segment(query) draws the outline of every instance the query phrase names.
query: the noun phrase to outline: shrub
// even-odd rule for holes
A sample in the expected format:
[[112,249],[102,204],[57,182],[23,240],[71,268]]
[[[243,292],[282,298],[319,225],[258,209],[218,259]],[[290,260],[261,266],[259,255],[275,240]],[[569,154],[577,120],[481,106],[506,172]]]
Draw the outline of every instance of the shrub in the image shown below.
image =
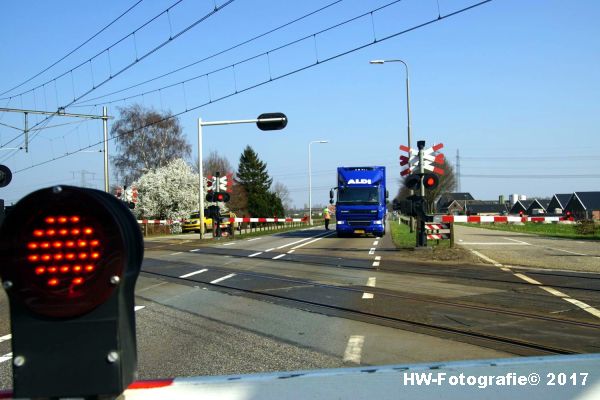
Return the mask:
[[575,231],[579,234],[586,235],[593,235],[597,232],[598,228],[598,227],[593,220],[589,219],[590,220],[582,220],[578,221],[575,227]]

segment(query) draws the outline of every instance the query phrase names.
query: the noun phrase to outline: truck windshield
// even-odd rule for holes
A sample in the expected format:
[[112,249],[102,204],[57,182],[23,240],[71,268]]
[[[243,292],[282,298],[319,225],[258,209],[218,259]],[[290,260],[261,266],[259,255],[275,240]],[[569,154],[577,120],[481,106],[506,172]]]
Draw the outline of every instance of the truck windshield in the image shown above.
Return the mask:
[[377,204],[379,200],[378,189],[377,187],[357,187],[355,188],[343,188],[339,190],[338,197],[338,204]]

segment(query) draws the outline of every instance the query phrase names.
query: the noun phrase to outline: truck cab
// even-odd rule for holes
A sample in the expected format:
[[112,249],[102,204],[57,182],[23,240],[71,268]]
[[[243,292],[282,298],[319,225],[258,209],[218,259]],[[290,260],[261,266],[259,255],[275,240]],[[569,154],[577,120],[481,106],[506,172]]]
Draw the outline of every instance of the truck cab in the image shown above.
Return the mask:
[[[338,177],[336,211],[336,229],[338,237],[344,237],[359,234],[372,234],[381,238],[385,233],[386,211],[386,200],[388,196],[385,181],[385,167],[375,166],[371,167],[338,167]],[[333,191],[329,194],[333,201]]]

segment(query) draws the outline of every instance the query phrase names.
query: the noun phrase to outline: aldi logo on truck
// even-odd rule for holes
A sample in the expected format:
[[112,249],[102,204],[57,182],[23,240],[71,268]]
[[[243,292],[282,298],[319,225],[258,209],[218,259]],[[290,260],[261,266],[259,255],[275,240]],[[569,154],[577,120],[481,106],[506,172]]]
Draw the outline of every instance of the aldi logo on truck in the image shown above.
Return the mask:
[[372,184],[372,183],[371,179],[351,179],[346,183],[351,184]]

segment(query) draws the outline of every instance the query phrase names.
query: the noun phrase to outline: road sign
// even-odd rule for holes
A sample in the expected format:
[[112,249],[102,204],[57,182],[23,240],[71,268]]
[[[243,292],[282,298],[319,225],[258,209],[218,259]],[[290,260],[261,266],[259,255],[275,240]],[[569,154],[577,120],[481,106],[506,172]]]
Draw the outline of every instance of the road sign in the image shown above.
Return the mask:
[[[430,147],[430,148],[423,150],[422,159],[423,157],[423,169],[427,171],[433,172],[439,175],[444,175],[444,170],[440,166],[444,164],[445,160],[443,153],[433,154],[443,148],[443,144],[439,143]],[[403,155],[400,156],[400,165],[403,166],[408,165],[408,168],[401,171],[401,176],[405,176],[418,171],[420,167],[419,156],[419,151],[403,145],[401,145],[399,150],[410,153],[408,157]]]
[[451,230],[449,224],[437,223],[439,224],[425,224],[425,227],[428,240],[444,240],[451,239]]

